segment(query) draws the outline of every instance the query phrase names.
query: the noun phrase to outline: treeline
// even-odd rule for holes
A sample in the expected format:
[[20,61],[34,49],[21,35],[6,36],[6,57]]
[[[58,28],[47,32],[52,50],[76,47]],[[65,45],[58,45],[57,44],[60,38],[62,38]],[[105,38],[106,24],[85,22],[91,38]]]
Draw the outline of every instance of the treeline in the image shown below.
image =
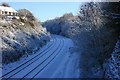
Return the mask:
[[[116,43],[119,35],[120,35],[120,16],[119,18],[120,12],[120,2],[113,2],[115,3],[109,2],[100,2],[102,3],[95,2],[91,2],[89,3],[83,3],[83,5],[81,5],[79,10],[79,14],[75,16],[71,14],[66,14],[63,16],[59,18],[45,22],[43,25],[44,26],[48,29],[51,33],[58,34],[71,38],[73,40],[77,47],[77,49],[75,49],[80,56],[80,68],[82,69],[81,72],[82,74],[79,76],[84,77],[105,77],[104,74],[104,69],[103,64],[104,64],[106,60],[110,58]],[[55,30],[58,33],[54,33]],[[52,23],[52,26],[48,26],[51,25]]]

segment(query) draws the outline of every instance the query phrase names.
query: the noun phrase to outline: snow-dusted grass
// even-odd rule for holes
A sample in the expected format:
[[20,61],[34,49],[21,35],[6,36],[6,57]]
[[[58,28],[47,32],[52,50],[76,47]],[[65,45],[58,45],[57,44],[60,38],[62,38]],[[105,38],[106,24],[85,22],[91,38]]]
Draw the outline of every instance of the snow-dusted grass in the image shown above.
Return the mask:
[[47,46],[50,46],[52,42],[48,43],[47,42],[46,46],[42,46],[44,47],[39,50],[34,52],[30,55],[24,55],[24,56],[20,58],[20,60],[7,64],[3,64],[2,67],[3,71],[2,69],[3,73],[4,74],[12,70],[13,69],[14,69],[18,66],[29,60],[39,54],[42,54],[40,53],[49,47]]
[[[79,76],[79,66],[78,68],[79,64],[78,63],[79,59],[78,54],[73,53],[72,54],[70,49],[73,47],[74,47],[72,40],[70,40],[70,39],[55,35],[52,35],[52,37],[56,37],[56,40],[54,45],[56,46],[52,47],[48,53],[47,51],[47,54],[33,64],[35,65],[33,67],[32,64],[25,69],[26,72],[23,71],[25,70],[22,70],[20,75],[13,76],[13,77],[20,78],[21,75],[21,77],[25,75],[22,75],[27,73],[27,71],[29,72],[32,68],[36,66],[43,60],[52,53],[55,51],[53,57],[55,54],[58,54],[52,62],[50,62],[50,64],[43,69],[41,73],[37,74],[38,75],[34,77],[37,78],[78,78]],[[19,61],[5,65],[3,65],[3,72],[4,74],[8,72],[16,67],[21,64],[38,54],[43,50],[49,46],[47,45],[50,45],[53,41],[52,39],[50,43],[49,43],[36,53],[32,55],[28,55],[28,57],[24,57],[19,60]],[[52,60],[52,57],[51,57],[47,59],[47,62],[46,60],[44,64],[39,67],[35,69],[36,70],[32,72],[27,76],[25,76],[30,78],[31,77],[36,74],[39,70],[41,68],[48,63],[51,58]],[[64,42],[64,44],[59,41],[63,40]],[[61,44],[58,49],[57,46],[59,45],[60,42]],[[27,68],[31,68],[28,70],[26,71]],[[57,49],[57,50],[56,52],[55,50]],[[59,52],[58,52],[59,50],[61,51]],[[59,49],[61,48],[61,50]],[[22,73],[23,72],[25,73]],[[31,73],[31,76],[30,75]]]
[[[46,30],[46,29],[41,26],[37,20],[34,20],[34,21],[36,25],[34,25],[34,29],[29,22],[21,22],[21,20],[15,20],[17,19],[10,21],[0,20],[0,28],[1,32],[0,36],[1,40],[0,42],[2,46],[0,46],[0,49],[2,49],[2,57],[3,65],[5,62],[5,64],[16,61],[17,60],[25,54],[32,54],[32,52],[37,51],[39,49],[49,41],[49,35]],[[24,23],[24,25],[21,25],[21,23]],[[26,18],[28,18],[27,16]],[[29,21],[28,19],[27,21]]]

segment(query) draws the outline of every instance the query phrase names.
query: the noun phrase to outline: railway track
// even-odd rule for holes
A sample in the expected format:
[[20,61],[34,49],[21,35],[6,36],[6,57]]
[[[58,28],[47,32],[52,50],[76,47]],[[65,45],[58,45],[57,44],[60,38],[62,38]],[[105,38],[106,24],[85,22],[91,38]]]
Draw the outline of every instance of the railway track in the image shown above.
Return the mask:
[[53,40],[54,39],[52,42],[47,45],[47,47],[37,54],[30,59],[21,64],[12,70],[6,73],[2,76],[2,79],[8,80],[11,79],[16,79],[14,78],[21,80],[29,78],[32,80],[32,79],[37,78],[35,77],[41,75],[41,73],[45,71],[47,68],[48,66],[49,68],[49,63],[51,66],[51,62],[52,64],[55,60],[56,62],[56,58],[60,53],[60,56],[63,49],[64,51],[65,41],[64,43],[64,38],[55,38],[54,36]]
[[[39,74],[42,70],[44,70],[44,68],[46,68],[50,64],[50,62],[52,62],[56,57],[59,53],[61,51],[64,44],[64,41],[62,40],[60,42],[57,48],[53,51],[54,52],[49,55],[49,57],[46,58],[43,62],[42,62],[31,71],[22,78],[20,80],[23,80],[24,78],[28,78],[31,77],[31,79],[35,78],[36,75]],[[34,76],[31,74],[32,73],[32,71],[35,71],[36,72]],[[42,64],[45,63],[45,65],[41,67]],[[35,69],[37,70],[35,71]],[[31,74],[30,76],[29,74]],[[51,59],[49,60],[49,59]],[[46,61],[46,62],[45,61]],[[39,69],[40,68],[40,69]],[[28,75],[29,75],[29,76]],[[32,76],[32,77],[31,77]]]
[[[6,74],[3,75],[3,74],[1,78],[6,78],[6,76],[13,72],[14,74],[10,76],[13,76],[15,73],[20,72],[23,68],[25,68],[30,65],[30,64],[34,62],[41,57],[44,56],[45,54],[42,54],[50,51],[52,47],[54,47],[56,41],[56,39],[53,40],[53,42],[50,44],[48,46],[47,48],[45,48],[44,50],[40,52],[40,53],[34,56],[33,58],[30,59],[30,60],[28,60],[15,68],[14,69],[8,72]],[[15,71],[20,68],[23,67],[22,69],[18,70],[17,72],[14,73],[14,71]],[[32,60],[34,60],[32,61]],[[31,61],[31,63],[30,62]],[[36,59],[35,59],[36,58]],[[28,63],[28,64],[27,63]],[[27,65],[26,65],[27,64]],[[26,65],[26,66],[25,65]],[[23,67],[24,66],[24,67]]]
[[46,67],[53,61],[62,49],[64,45],[64,40],[63,43],[57,54],[55,54],[55,55],[47,64],[34,75],[31,79],[32,80],[34,78]]

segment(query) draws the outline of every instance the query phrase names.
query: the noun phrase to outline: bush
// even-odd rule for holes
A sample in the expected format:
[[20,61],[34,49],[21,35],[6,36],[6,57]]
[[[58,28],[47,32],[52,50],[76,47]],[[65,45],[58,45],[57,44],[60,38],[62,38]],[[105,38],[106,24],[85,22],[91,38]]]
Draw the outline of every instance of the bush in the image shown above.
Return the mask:
[[1,4],[1,6],[10,7],[10,5],[9,4],[4,2],[4,3]]
[[[75,43],[79,48],[80,60],[80,66],[83,70],[83,73],[85,73],[81,76],[86,77],[98,77],[97,75],[95,76],[90,74],[92,69],[93,68],[97,70],[97,68],[101,68],[102,71],[103,69],[103,63],[109,58],[110,58],[115,45],[115,43],[117,40],[118,35],[120,31],[120,27],[119,29],[118,26],[115,26],[115,23],[112,17],[110,16],[105,12],[103,11],[106,9],[102,10],[101,6],[100,8],[101,3],[96,3],[90,2],[92,3],[87,3],[85,4],[81,7],[79,13],[80,11],[79,17],[81,18],[79,22],[81,25],[81,27],[76,27],[75,25],[72,30],[72,33],[76,35],[71,36],[74,38],[72,38]],[[103,77],[103,75],[102,73],[98,75],[102,75],[100,76]],[[73,30],[73,29],[75,29],[76,28],[76,30]]]

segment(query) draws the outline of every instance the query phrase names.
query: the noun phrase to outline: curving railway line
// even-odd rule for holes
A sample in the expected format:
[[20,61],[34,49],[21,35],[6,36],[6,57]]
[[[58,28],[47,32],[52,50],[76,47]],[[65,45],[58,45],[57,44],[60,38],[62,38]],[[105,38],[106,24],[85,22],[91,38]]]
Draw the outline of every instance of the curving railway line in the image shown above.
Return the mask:
[[68,48],[67,46],[68,46],[66,41],[67,39],[63,37],[59,36],[56,36],[56,35],[52,37],[52,41],[50,41],[47,45],[43,47],[43,49],[39,51],[30,59],[17,66],[10,71],[6,72],[3,71],[2,77],[1,78],[8,80],[14,78],[18,78],[16,79],[23,80],[25,78],[31,78],[29,79],[40,78],[45,77],[50,78],[56,71],[59,66],[59,63],[61,63],[62,59],[63,58],[65,53],[64,50]]
[[[4,74],[2,75],[2,77],[5,77],[11,74],[10,73],[13,73],[13,76],[15,74],[22,70],[23,68],[25,68],[30,65],[31,63],[34,63],[35,61],[38,60],[39,58],[46,54],[46,52],[48,52],[50,50],[50,48],[52,48],[52,46],[54,45],[55,42],[55,40],[53,40],[54,41],[48,44],[48,43],[46,48],[44,48],[45,49],[38,53],[40,53],[34,56],[35,56],[28,60],[27,61],[21,64],[18,66],[16,68],[12,69],[11,71],[7,72],[6,73],[4,72]],[[45,53],[45,54],[44,53]],[[12,76],[12,75],[11,76]],[[10,76],[9,77],[10,77]]]

